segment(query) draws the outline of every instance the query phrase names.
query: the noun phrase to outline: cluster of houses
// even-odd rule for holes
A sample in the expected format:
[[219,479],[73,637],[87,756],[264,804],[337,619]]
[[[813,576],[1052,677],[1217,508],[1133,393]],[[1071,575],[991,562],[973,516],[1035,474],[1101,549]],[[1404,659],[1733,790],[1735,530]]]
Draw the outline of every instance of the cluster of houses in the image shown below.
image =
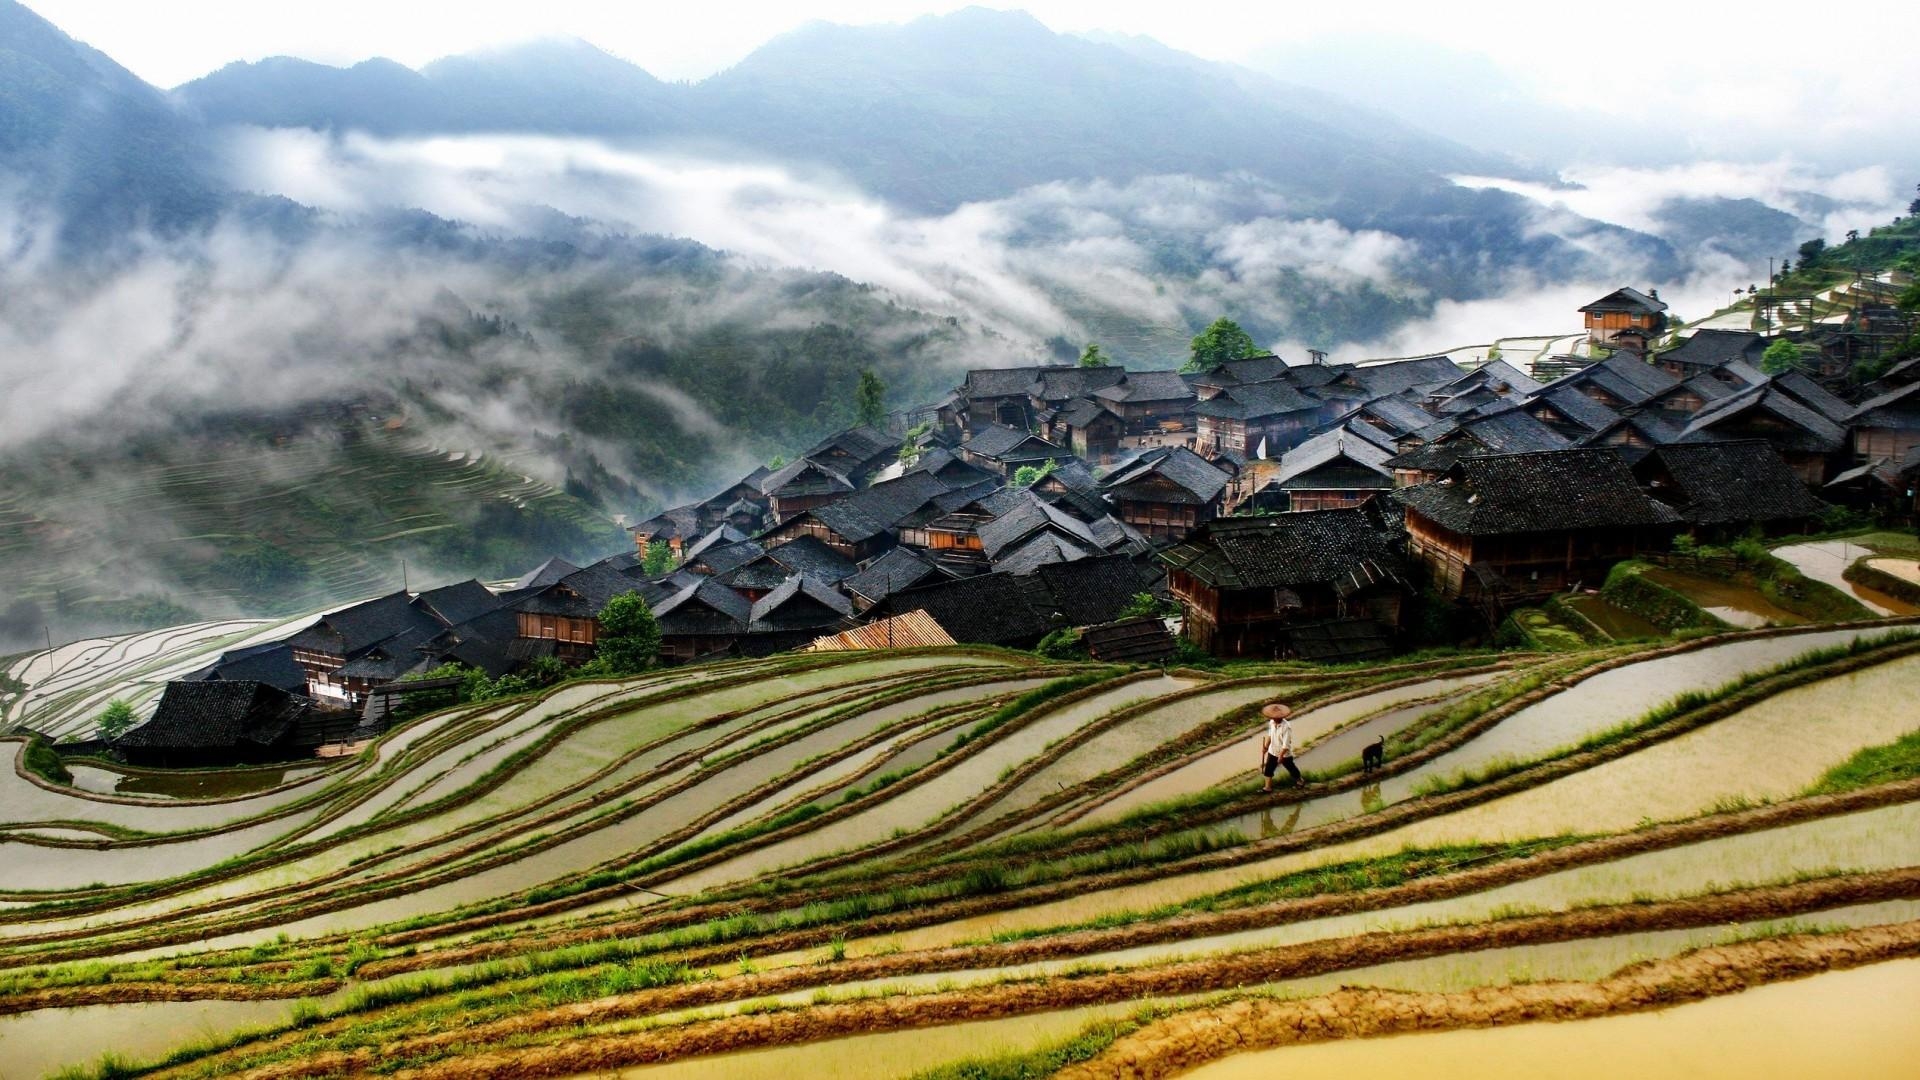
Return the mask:
[[[835,433],[781,466],[757,468],[706,500],[675,507],[633,526],[634,548],[584,567],[553,559],[503,589],[471,581],[416,594],[398,592],[329,614],[287,641],[231,655],[169,689],[154,720],[127,736],[130,753],[165,759],[167,732],[214,726],[250,745],[374,730],[407,677],[453,662],[497,676],[548,656],[573,664],[593,656],[600,611],[612,596],[638,591],[658,619],[665,663],[792,650],[959,642],[1030,648],[1059,629],[1118,626],[1143,593],[1180,605],[1185,636],[1218,656],[1353,659],[1389,655],[1400,643],[1409,602],[1423,590],[1497,618],[1512,606],[1602,578],[1614,562],[1670,545],[1681,531],[1705,538],[1802,528],[1832,503],[1912,517],[1920,481],[1920,364],[1905,362],[1845,397],[1805,372],[1763,373],[1764,337],[1748,332],[1704,330],[1658,350],[1664,304],[1626,288],[1581,309],[1606,358],[1572,364],[1545,381],[1497,358],[1469,371],[1442,356],[1359,365],[1253,356],[1190,372],[1058,365],[973,369],[945,400],[896,418],[889,431],[863,426]],[[1155,654],[1130,623],[1125,631],[1085,636]],[[669,551],[672,568],[648,574],[648,551]]]

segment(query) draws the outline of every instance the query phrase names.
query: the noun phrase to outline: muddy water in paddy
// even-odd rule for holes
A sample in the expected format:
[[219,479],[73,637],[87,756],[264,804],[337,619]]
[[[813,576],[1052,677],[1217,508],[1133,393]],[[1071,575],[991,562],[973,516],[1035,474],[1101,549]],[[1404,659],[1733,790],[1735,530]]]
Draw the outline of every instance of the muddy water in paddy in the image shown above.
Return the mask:
[[[133,773],[87,765],[70,765],[75,787],[98,794],[192,800],[224,799],[261,793],[316,774],[325,767],[308,763],[277,768],[212,771]],[[248,806],[253,813],[268,803],[253,802]],[[287,793],[287,799],[297,798],[307,793],[303,791]]]
[[1272,835],[1271,819],[1292,820],[1291,829],[1303,829],[1361,814],[1405,800],[1430,779],[1464,774],[1502,760],[1529,761],[1635,718],[1687,691],[1713,689],[1748,673],[1760,671],[1819,649],[1886,632],[1876,629],[1798,633],[1740,641],[1622,666],[1599,674],[1517,712],[1463,746],[1365,790],[1344,792],[1305,802],[1297,819],[1290,809],[1277,815],[1262,810],[1211,827],[1210,831],[1236,830],[1249,837]]
[[1128,684],[1046,713],[927,782],[901,792],[860,813],[692,873],[660,887],[676,895],[688,894],[836,852],[890,838],[899,830],[929,825],[940,815],[992,786],[1006,769],[1019,766],[1082,725],[1122,707],[1196,685],[1196,681],[1163,677]]
[[1584,616],[1615,640],[1650,639],[1664,637],[1664,631],[1645,619],[1613,604],[1598,595],[1584,595],[1563,598],[1563,602]]
[[1843,573],[1854,561],[1874,555],[1872,549],[1842,540],[1830,540],[1791,545],[1774,549],[1774,554],[1797,568],[1806,576],[1826,584],[1854,598],[1875,614],[1885,616],[1920,614],[1920,607],[1847,581]]
[[1482,1080],[1489,1077],[1553,1076],[1573,1080],[1717,1080],[1791,1080],[1914,1076],[1920,1053],[1920,960],[1908,959],[1788,981],[1670,1009],[1561,1023],[1543,1023],[1322,1043],[1235,1055],[1183,1074],[1191,1080],[1271,1080],[1275,1077],[1334,1078],[1417,1076],[1427,1080]]
[[[1093,810],[1083,820],[1087,823],[1113,821],[1142,806],[1202,790],[1238,777],[1257,776],[1258,739],[1262,729],[1256,721],[1245,736],[1171,772],[1131,788]],[[1392,690],[1383,690],[1299,713],[1293,721],[1297,743],[1310,748],[1315,742],[1342,725],[1375,712],[1501,678],[1501,672],[1464,677],[1432,679]]]
[[1679,593],[1708,613],[1733,626],[1751,629],[1768,625],[1787,626],[1804,624],[1806,620],[1774,604],[1753,588],[1655,567],[1644,572],[1644,578]]
[[[861,943],[860,954],[895,945],[911,949],[985,938],[1001,931],[1071,925],[1113,912],[1148,910],[1317,866],[1393,853],[1406,847],[1630,829],[1643,820],[1675,820],[1702,812],[1731,797],[1778,798],[1794,794],[1862,747],[1887,743],[1920,725],[1908,703],[1920,696],[1920,656],[1887,663],[1784,693],[1696,731],[1520,793],[1369,837],[1229,868],[1168,877],[1145,884],[1105,890]],[[1277,807],[1269,817],[1277,833],[1301,827],[1291,808]],[[1298,805],[1307,812],[1318,802],[1351,803],[1351,813],[1362,812],[1360,793],[1348,792]],[[1730,872],[1719,880],[1743,880],[1745,875]],[[1792,744],[1795,753],[1783,756],[1779,747]],[[1250,836],[1264,832],[1258,822]]]
[[203,1001],[125,1004],[46,1010],[0,1017],[0,1080],[35,1080],[67,1067],[91,1065],[108,1051],[130,1060],[150,1059],[197,1039],[255,1028],[268,1028],[286,1019],[290,1008],[288,1001]]

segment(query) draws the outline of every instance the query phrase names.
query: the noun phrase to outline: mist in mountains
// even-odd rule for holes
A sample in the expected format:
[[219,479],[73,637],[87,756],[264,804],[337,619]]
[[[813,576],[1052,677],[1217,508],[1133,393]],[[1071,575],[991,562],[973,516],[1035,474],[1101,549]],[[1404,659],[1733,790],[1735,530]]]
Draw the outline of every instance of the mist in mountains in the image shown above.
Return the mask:
[[[542,42],[409,67],[377,59],[339,68],[284,57],[230,66],[166,92],[8,0],[0,3],[0,490],[34,542],[0,570],[0,593],[45,597],[72,578],[82,594],[179,596],[207,614],[249,610],[248,594],[311,597],[381,587],[402,556],[452,572],[496,572],[542,548],[584,554],[619,537],[606,522],[700,494],[851,419],[851,388],[865,368],[879,372],[896,407],[934,398],[968,368],[1072,358],[1090,340],[1131,366],[1177,366],[1194,331],[1224,313],[1288,356],[1323,348],[1342,359],[1422,353],[1573,327],[1577,305],[1623,283],[1654,286],[1687,314],[1703,313],[1800,241],[1897,213],[1905,180],[1871,164],[1839,171],[1790,162],[1565,165],[1482,139],[1470,146],[1320,89],[1180,53],[1147,39],[1059,35],[1026,14],[970,10],[893,27],[811,26],[768,43],[731,69],[695,83],[669,83],[581,41]],[[461,505],[456,485],[439,504],[310,536],[324,513],[256,543],[203,538],[209,509],[147,502],[132,516],[101,485],[158,464],[191,473],[199,460],[260,462],[222,482],[235,491],[333,485],[349,501],[376,427],[395,424],[408,446],[485,455],[554,492],[553,504]],[[317,568],[363,529],[399,538],[374,569],[335,581]],[[93,572],[127,550],[117,582]]]

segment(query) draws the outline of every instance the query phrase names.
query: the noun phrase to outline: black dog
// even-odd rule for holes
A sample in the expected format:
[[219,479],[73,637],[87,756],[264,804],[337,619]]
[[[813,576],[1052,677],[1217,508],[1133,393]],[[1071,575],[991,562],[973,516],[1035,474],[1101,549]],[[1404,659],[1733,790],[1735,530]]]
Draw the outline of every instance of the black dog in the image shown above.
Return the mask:
[[1384,760],[1384,735],[1363,749],[1362,760],[1363,774],[1369,773],[1378,768],[1382,767]]

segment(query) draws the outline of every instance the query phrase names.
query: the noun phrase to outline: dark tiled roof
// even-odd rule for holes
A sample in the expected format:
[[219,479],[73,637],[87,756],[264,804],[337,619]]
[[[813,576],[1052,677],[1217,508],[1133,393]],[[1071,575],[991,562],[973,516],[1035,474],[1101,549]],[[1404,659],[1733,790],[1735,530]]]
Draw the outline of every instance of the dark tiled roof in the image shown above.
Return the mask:
[[1085,462],[1076,459],[1062,462],[1035,486],[1058,487],[1065,490],[1091,495],[1098,494],[1100,483]]
[[499,606],[499,599],[477,580],[469,580],[420,593],[414,600],[415,605],[426,609],[446,626],[465,622]]
[[1655,449],[1633,470],[1643,483],[1649,483],[1655,497],[1675,508],[1688,523],[1719,524],[1772,521],[1813,517],[1825,508],[1771,446],[1759,439],[1726,442],[1667,446]]
[[558,557],[552,557],[518,579],[513,586],[515,590],[541,589],[554,584],[580,569],[579,566]]
[[1628,405],[1637,405],[1671,388],[1680,380],[1675,376],[1658,367],[1630,354],[1620,353],[1572,372],[1548,385],[1543,392],[1549,393],[1555,390],[1589,384],[1602,390]]
[[754,603],[750,611],[750,630],[755,632],[817,628],[834,624],[852,615],[852,607],[847,597],[823,583],[815,581],[804,574],[799,574]]
[[804,574],[817,581],[830,584],[843,580],[858,571],[856,564],[814,537],[801,536],[793,540],[768,549],[766,556],[784,565],[794,574]]
[[991,459],[999,459],[1011,455],[1023,459],[1051,456],[1070,456],[1067,451],[1029,432],[999,424],[989,424],[962,445],[961,450]]
[[1850,413],[1848,418],[1852,423],[1873,426],[1884,421],[1898,423],[1912,423],[1914,416],[1920,412],[1920,381],[1881,394],[1862,403]]
[[437,661],[454,661],[485,672],[492,678],[512,671],[516,661],[511,654],[511,647],[518,637],[518,621],[516,613],[506,608],[500,608],[444,630],[421,647],[421,652]]
[[[1855,406],[1842,400],[1799,372],[1789,372],[1774,378],[1774,386],[1835,423],[1845,424],[1855,411]],[[1920,406],[1920,401],[1916,401],[1916,406]]]
[[152,717],[115,740],[116,747],[188,750],[271,746],[284,741],[308,709],[307,703],[275,687],[257,682],[204,681],[168,683]]
[[1037,610],[1029,588],[1020,579],[1005,573],[989,573],[896,593],[881,605],[890,613],[924,610],[958,643],[1027,647],[1065,622],[1050,609],[1050,598]]
[[1290,370],[1285,361],[1276,356],[1268,355],[1227,361],[1191,377],[1190,382],[1195,385],[1219,386],[1263,382],[1276,378]]
[[1440,390],[1445,395],[1470,387],[1486,386],[1490,388],[1504,386],[1511,394],[1523,396],[1539,391],[1544,386],[1503,359],[1494,359],[1467,373]]
[[1177,644],[1160,617],[1144,616],[1086,628],[1082,639],[1092,658],[1111,663],[1161,663],[1171,660],[1177,653]]
[[1630,287],[1624,287],[1578,309],[1582,312],[1629,311],[1647,314],[1657,314],[1667,310],[1667,304]]
[[950,485],[938,476],[930,473],[910,473],[896,479],[877,484],[847,497],[807,511],[808,515],[851,543],[857,544],[894,529],[913,514],[952,490]]
[[1109,555],[1042,566],[1033,575],[1043,583],[1051,596],[1054,610],[1070,625],[1082,626],[1114,621],[1139,593],[1150,592],[1163,577],[1161,573],[1125,555]]
[[1098,547],[1069,539],[1051,530],[1036,533],[1026,539],[1000,551],[991,562],[992,570],[1017,575],[1029,574],[1044,566],[1087,558],[1097,553]]
[[906,469],[904,475],[924,474],[936,476],[951,489],[955,489],[993,480],[993,474],[960,459],[950,450],[943,447],[935,447],[923,452],[913,465]]
[[1846,442],[1846,430],[1768,383],[1761,383],[1708,406],[1695,414],[1683,433],[1683,441],[1713,441],[1723,437],[1721,428],[1737,426],[1737,421],[1755,414],[1765,414],[1788,425],[1789,430],[1767,436],[1776,449],[1821,453],[1837,452]]
[[1621,414],[1572,387],[1562,387],[1540,394],[1531,402],[1522,406],[1523,410],[1539,419],[1538,406],[1542,401],[1573,424],[1590,432],[1604,428],[1620,418]]
[[1326,483],[1313,481],[1311,475],[1328,466],[1347,465],[1347,471],[1356,475],[1345,478],[1364,482],[1337,485],[1344,487],[1392,487],[1392,473],[1386,463],[1392,453],[1343,427],[1317,435],[1282,455],[1278,473],[1270,485],[1282,488],[1325,487]]
[[1622,459],[1609,449],[1579,448],[1545,452],[1461,458],[1441,480],[1398,490],[1394,496],[1410,509],[1454,532],[1474,536],[1668,524],[1679,520],[1678,515],[1641,491]]
[[708,548],[686,564],[689,567],[705,567],[712,575],[723,575],[751,562],[765,553],[765,548],[759,541],[747,540],[739,542]]
[[1533,452],[1565,448],[1570,441],[1518,407],[1460,423],[1456,432],[1445,437],[1442,442],[1449,445],[1463,441],[1478,447],[1479,451],[1469,451],[1456,446],[1454,452],[1462,455],[1474,452],[1498,454]]
[[690,561],[717,547],[724,547],[741,543],[750,539],[747,534],[730,525],[721,525],[710,532],[688,547],[683,554]]
[[1250,420],[1319,409],[1324,402],[1280,381],[1230,386],[1215,397],[1198,403],[1194,408],[1195,415],[1232,419]]
[[655,607],[654,612],[663,636],[712,636],[745,633],[751,616],[752,605],[734,590],[710,578],[703,578]]
[[[1102,486],[1110,498],[1123,499],[1128,496],[1129,489],[1152,476],[1163,477],[1198,503],[1209,503],[1224,490],[1231,478],[1226,472],[1184,447],[1177,446],[1154,449],[1117,468],[1104,479]],[[1149,497],[1165,502],[1164,492],[1155,491]]]
[[683,539],[696,535],[700,530],[699,508],[693,504],[669,509],[630,528],[629,532],[638,535],[647,535],[660,540]]
[[1051,366],[1040,368],[1033,382],[1026,390],[1029,395],[1042,401],[1058,403],[1073,398],[1087,396],[1097,391],[1118,384],[1129,376],[1125,369],[1116,366],[1082,367],[1076,365],[1062,368]]
[[797,497],[801,496],[831,494],[854,491],[855,486],[846,476],[826,466],[803,457],[760,479],[761,493],[771,496]]
[[1157,402],[1194,399],[1196,393],[1179,372],[1170,370],[1127,372],[1123,382],[1097,390],[1094,394],[1096,398],[1114,402]]
[[1734,360],[1757,363],[1766,347],[1765,339],[1761,335],[1749,331],[1700,329],[1676,345],[1657,354],[1656,359],[1662,362],[1676,362],[1690,367],[1713,368]]
[[877,603],[897,591],[948,579],[949,573],[908,548],[896,547],[874,560],[865,568],[840,583],[840,587],[870,603]]
[[1462,369],[1446,356],[1430,357],[1354,366],[1340,381],[1360,387],[1369,397],[1377,397],[1414,389],[1425,390],[1447,385],[1461,377]]
[[1081,398],[1071,402],[1062,409],[1058,415],[1059,420],[1074,429],[1084,429],[1100,417],[1105,416],[1118,419],[1118,415],[1102,401],[1090,398]]
[[1399,395],[1388,395],[1375,398],[1357,406],[1350,416],[1363,416],[1372,418],[1385,425],[1386,430],[1395,435],[1403,435],[1417,431],[1432,424],[1436,418],[1417,403]]
[[1025,395],[1029,386],[1035,381],[1042,369],[1034,366],[1025,367],[975,369],[969,370],[959,392],[965,397],[996,397]]
[[1375,517],[1358,507],[1288,513],[1262,517],[1218,519],[1201,527],[1189,539],[1161,553],[1160,559],[1218,589],[1276,588],[1335,582],[1354,577],[1403,577],[1401,562]]
[[1049,504],[1028,492],[1021,491],[1009,509],[991,521],[981,524],[976,530],[988,559],[996,559],[1002,551],[1044,529],[1056,531],[1068,539],[1090,547],[1098,546],[1087,524]]
[[864,467],[882,459],[890,458],[898,452],[902,441],[868,426],[856,426],[831,435],[808,450],[801,456],[809,459],[825,455],[843,456],[859,463]]
[[568,575],[560,581],[511,604],[514,610],[526,613],[581,618],[595,618],[613,596],[641,590],[641,582],[604,564],[595,564]]
[[306,672],[293,659],[291,645],[285,642],[271,642],[223,653],[216,662],[178,679],[182,682],[199,681],[258,682],[293,693],[305,692]]
[[435,618],[415,607],[408,593],[400,591],[322,616],[315,624],[288,639],[288,643],[295,648],[350,658],[379,643],[409,630],[437,632],[441,625]]

